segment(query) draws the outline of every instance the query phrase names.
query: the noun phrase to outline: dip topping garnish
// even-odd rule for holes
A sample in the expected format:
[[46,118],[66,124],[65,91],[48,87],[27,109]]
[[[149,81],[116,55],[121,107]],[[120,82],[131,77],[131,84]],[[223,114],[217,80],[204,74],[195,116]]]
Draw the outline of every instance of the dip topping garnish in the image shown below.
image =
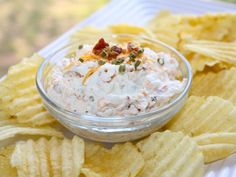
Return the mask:
[[160,65],[164,65],[164,58],[160,57],[157,59],[157,61]]
[[117,64],[117,62],[113,62],[112,60],[117,59],[117,57],[121,54],[128,56],[130,59],[130,61],[134,62],[136,57],[142,55],[144,51],[144,48],[142,48],[135,44],[130,42],[127,45],[127,49],[123,49],[122,47],[117,47],[119,46],[114,45],[110,47],[110,46],[102,37],[95,45],[93,48],[92,52],[96,55],[101,57],[105,59],[107,59],[107,61],[112,61],[112,63]]
[[79,58],[79,61],[82,63],[85,61],[81,58]]
[[124,65],[120,65],[119,67],[119,71],[120,73],[124,73],[126,69],[126,66]]
[[123,57],[119,58],[117,58],[117,59],[112,61],[111,63],[115,65],[119,65],[123,63],[125,60],[125,58]]
[[138,67],[141,63],[141,61],[140,60],[137,60],[134,65],[135,69],[136,71]]
[[93,53],[96,55],[100,55],[104,48],[105,49],[107,47],[109,47],[109,44],[105,42],[106,41],[102,38],[100,39],[99,40],[95,45],[93,48]]
[[84,47],[83,46],[82,44],[78,46],[79,51],[80,50]]
[[98,63],[98,65],[104,65],[106,62],[102,60],[99,60]]

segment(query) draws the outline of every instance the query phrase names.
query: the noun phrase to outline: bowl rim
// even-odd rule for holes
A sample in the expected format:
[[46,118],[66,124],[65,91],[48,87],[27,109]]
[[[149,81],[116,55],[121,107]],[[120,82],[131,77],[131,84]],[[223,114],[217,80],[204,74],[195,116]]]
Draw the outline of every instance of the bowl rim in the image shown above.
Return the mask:
[[74,42],[69,43],[60,48],[47,56],[43,62],[40,65],[36,74],[36,86],[43,100],[47,102],[51,107],[56,108],[56,110],[63,113],[73,117],[72,119],[67,117],[66,119],[70,119],[74,122],[74,118],[78,119],[82,119],[87,121],[100,122],[119,122],[136,121],[141,120],[146,117],[154,115],[159,114],[173,107],[183,98],[187,95],[191,87],[192,81],[192,73],[190,64],[184,56],[178,51],[174,48],[163,42],[155,39],[151,39],[147,37],[130,34],[126,34],[122,33],[123,34],[102,35],[107,36],[115,38],[116,37],[133,37],[137,39],[142,39],[149,42],[154,43],[168,49],[169,50],[175,53],[182,61],[187,69],[187,81],[185,86],[182,92],[169,103],[161,107],[154,111],[149,112],[136,115],[128,116],[115,116],[103,117],[94,115],[82,114],[76,113],[68,110],[62,107],[51,99],[50,99],[45,90],[41,82],[43,71],[45,66],[54,55],[67,48],[76,44],[78,44],[79,40]]

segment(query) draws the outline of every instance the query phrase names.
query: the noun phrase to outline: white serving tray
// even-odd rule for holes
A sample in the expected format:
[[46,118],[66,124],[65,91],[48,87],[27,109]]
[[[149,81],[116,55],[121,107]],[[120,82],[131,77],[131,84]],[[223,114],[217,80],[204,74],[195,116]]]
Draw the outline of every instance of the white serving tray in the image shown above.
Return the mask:
[[[104,27],[111,24],[122,23],[127,23],[140,26],[144,26],[151,18],[161,10],[168,10],[174,13],[198,14],[202,14],[208,12],[232,12],[236,13],[236,5],[227,3],[207,1],[197,0],[113,0],[104,7],[96,12],[86,19],[65,33],[55,41],[39,51],[39,54],[46,57],[67,43],[71,34],[83,27],[89,25],[101,27]],[[219,161],[206,165],[206,173],[205,177],[236,177],[236,154],[231,156],[224,160]]]

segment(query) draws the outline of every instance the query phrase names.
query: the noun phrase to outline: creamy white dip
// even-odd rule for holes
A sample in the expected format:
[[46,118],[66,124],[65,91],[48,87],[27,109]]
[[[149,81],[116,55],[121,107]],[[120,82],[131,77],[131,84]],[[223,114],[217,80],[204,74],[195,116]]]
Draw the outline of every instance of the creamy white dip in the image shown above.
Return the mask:
[[[81,114],[87,114],[107,117],[108,116],[125,116],[136,115],[156,110],[157,108],[166,104],[183,91],[187,80],[178,78],[181,75],[178,61],[168,53],[161,52],[157,53],[148,48],[144,48],[142,56],[135,58],[142,62],[135,68],[135,63],[129,63],[129,57],[126,56],[125,60],[122,65],[123,69],[121,73],[121,65],[112,64],[111,62],[107,62],[103,65],[98,64],[97,58],[91,59],[87,61],[80,62],[79,58],[92,52],[93,46],[89,45],[84,45],[83,48],[77,51],[75,56],[62,58],[52,70],[46,91],[50,98],[65,109]],[[89,71],[91,75],[88,74]]]

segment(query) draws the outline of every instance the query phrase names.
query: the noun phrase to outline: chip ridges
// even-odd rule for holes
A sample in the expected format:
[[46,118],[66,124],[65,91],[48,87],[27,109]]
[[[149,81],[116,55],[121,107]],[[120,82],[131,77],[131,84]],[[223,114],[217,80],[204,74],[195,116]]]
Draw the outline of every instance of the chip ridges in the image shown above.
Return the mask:
[[163,132],[157,132],[151,135],[147,138],[137,143],[138,148],[143,155],[145,160],[145,164],[143,169],[137,177],[153,177],[157,175],[161,177],[184,177],[191,176],[198,177],[203,176],[204,171],[204,167],[203,156],[196,143],[189,137],[179,132],[176,133],[168,131]]
[[27,142],[21,142],[17,143],[14,151],[11,157],[11,163],[13,167],[16,167],[17,171],[19,177],[33,176],[44,177],[79,177],[81,167],[84,161],[84,144],[83,140],[76,136],[74,136],[72,140],[67,139],[59,140],[54,137],[49,140],[42,138],[36,141],[30,140],[25,141]]
[[192,88],[190,92],[191,95],[200,96],[218,96],[223,98],[232,102],[236,105],[236,94],[235,90],[236,86],[236,81],[235,77],[236,73],[236,68],[232,67],[234,68],[232,68],[228,70],[223,70],[217,73],[212,72],[202,73],[196,75],[193,80]]
[[11,167],[10,161],[10,157],[14,149],[14,146],[5,146],[7,147],[0,148],[0,173],[1,171],[0,176],[3,177],[17,177],[17,172],[15,168]]
[[4,125],[0,127],[0,141],[7,140],[5,139],[11,138],[17,135],[33,135],[50,136],[55,136],[61,138],[63,137],[63,134],[59,131],[55,130],[54,128],[46,127],[34,128],[28,127],[24,127],[20,126],[16,123],[17,124],[13,123],[12,124]]
[[56,120],[52,118],[44,107],[35,85],[36,72],[40,64],[43,60],[43,58],[36,54],[31,57],[23,59],[20,63],[10,68],[6,77],[0,84],[0,110],[6,114],[17,119],[19,123],[30,123],[34,126],[39,126],[52,123]]
[[214,161],[222,159],[236,152],[236,133],[234,132],[223,132],[219,133],[208,133],[197,136],[193,138],[199,146],[200,150],[202,151],[204,155],[204,159],[205,163],[209,163]]
[[236,43],[234,43],[228,42],[230,43],[222,42],[208,41],[202,40],[204,41],[199,40],[201,41],[191,41],[191,42],[184,45],[184,48],[189,51],[204,55],[205,56],[210,57],[216,60],[221,61],[235,65],[236,65]]
[[219,97],[211,96],[206,98],[202,97],[191,96],[188,99],[182,110],[176,114],[172,120],[164,128],[174,131],[181,131],[189,135],[194,136],[209,132],[236,132],[236,107],[229,101],[223,99]]
[[86,143],[85,148],[87,149],[86,152],[91,152],[87,154],[85,154],[85,165],[83,166],[82,173],[87,177],[92,177],[90,176],[99,177],[109,177],[113,176],[120,177],[126,177],[124,176],[134,177],[142,170],[144,163],[144,162],[143,158],[141,154],[134,145],[129,142],[128,142],[124,144],[117,144],[112,147],[112,149],[107,149],[101,146],[101,145]]

